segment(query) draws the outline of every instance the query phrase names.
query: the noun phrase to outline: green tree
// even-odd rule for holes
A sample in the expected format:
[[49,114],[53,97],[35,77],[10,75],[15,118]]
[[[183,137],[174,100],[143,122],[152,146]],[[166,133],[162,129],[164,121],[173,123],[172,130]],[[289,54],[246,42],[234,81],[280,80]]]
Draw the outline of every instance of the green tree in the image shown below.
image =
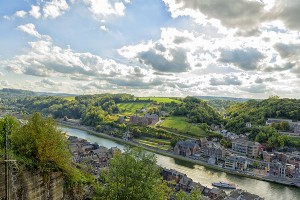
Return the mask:
[[191,192],[189,197],[188,200],[201,200],[202,198],[202,194],[199,186],[197,185]]
[[181,190],[180,191],[176,193],[176,200],[188,200],[189,199],[187,193]]
[[41,170],[49,170],[49,168],[60,169],[68,171],[69,167],[71,164],[71,155],[67,145],[66,137],[62,133],[58,128],[54,120],[49,118],[43,118],[40,113],[34,113],[28,121],[28,123],[20,127],[15,131],[12,132],[11,137],[11,145],[14,152],[16,154],[25,160],[27,165],[31,167],[38,168]]
[[5,130],[9,136],[14,132],[19,125],[18,121],[14,117],[10,116],[4,116],[4,117],[0,119],[0,148],[2,148],[4,147],[5,137]]
[[135,200],[158,199],[166,199],[168,195],[168,191],[166,185],[166,183],[161,180],[159,172],[159,168],[156,164],[156,160],[155,155],[146,152],[140,149],[128,149],[122,154],[116,154],[110,162],[110,167],[108,173],[104,175],[105,179],[106,187],[103,192],[107,199],[124,200]]

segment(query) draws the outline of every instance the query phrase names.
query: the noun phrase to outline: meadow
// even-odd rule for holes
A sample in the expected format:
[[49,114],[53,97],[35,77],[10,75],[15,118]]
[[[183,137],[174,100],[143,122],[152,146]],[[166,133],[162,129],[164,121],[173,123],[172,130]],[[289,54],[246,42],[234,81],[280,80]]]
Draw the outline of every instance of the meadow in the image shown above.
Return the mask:
[[164,119],[166,120],[159,125],[160,127],[176,133],[180,133],[185,134],[192,136],[200,137],[204,137],[206,136],[206,132],[204,131],[199,127],[188,122],[187,121],[186,117],[183,117],[174,116]]
[[179,104],[182,103],[182,102],[176,99],[174,99],[167,97],[139,97],[140,100],[146,100],[150,99],[152,101],[156,101],[158,103],[169,103],[174,102]]

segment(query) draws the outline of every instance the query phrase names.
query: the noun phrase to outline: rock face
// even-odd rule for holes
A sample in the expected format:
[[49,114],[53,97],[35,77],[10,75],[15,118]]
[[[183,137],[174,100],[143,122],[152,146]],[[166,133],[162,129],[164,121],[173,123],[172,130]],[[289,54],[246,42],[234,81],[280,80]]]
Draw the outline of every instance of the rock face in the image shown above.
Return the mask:
[[[21,171],[15,172],[13,166],[11,166],[9,176],[9,193],[10,199],[38,200],[59,200],[64,199],[64,178],[61,172],[54,172],[47,174],[43,175],[42,173],[23,170]],[[5,164],[0,162],[0,200],[5,199]]]

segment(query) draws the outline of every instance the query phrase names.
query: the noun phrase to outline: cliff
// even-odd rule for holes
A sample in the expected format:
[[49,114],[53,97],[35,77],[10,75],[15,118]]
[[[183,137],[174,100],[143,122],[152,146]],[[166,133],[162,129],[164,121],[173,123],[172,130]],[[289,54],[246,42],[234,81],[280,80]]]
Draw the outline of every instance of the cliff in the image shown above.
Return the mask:
[[[30,171],[26,170],[16,171],[16,167],[11,167],[9,175],[9,182],[10,188],[9,186],[10,199],[39,200],[57,200],[64,199],[64,178],[61,172],[52,172],[46,175],[44,175],[39,172]],[[5,199],[5,164],[0,162],[0,200]]]

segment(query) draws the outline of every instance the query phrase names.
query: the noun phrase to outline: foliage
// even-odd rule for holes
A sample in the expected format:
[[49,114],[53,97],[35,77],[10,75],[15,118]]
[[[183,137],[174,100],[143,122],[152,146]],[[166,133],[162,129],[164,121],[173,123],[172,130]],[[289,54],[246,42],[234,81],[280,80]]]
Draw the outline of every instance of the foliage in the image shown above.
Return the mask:
[[126,199],[130,200],[155,199],[164,199],[167,197],[168,191],[161,191],[160,189],[165,187],[166,183],[161,181],[159,172],[159,168],[156,164],[156,160],[155,155],[146,152],[140,149],[128,149],[122,154],[116,154],[114,158],[110,162],[110,167],[108,173],[104,175],[105,179],[106,186],[103,192],[106,196],[106,199]]
[[232,146],[232,145],[231,141],[224,138],[222,140],[221,138],[220,144],[224,146],[226,148],[231,148]]
[[55,123],[52,119],[48,118],[44,119],[40,113],[34,113],[28,121],[28,123],[20,127],[18,127],[16,131],[13,131],[10,137],[11,145],[13,152],[26,160],[25,166],[26,165],[29,167],[38,168],[42,170],[56,169],[67,170],[71,164],[71,155],[68,148],[65,136],[61,132],[57,127]]
[[178,104],[182,103],[181,101],[175,98],[163,97],[140,97],[137,99],[142,100],[146,100],[153,101],[159,104],[160,103],[171,103],[173,102]]
[[259,133],[257,134],[255,139],[256,141],[261,143],[265,143],[268,148],[281,147],[283,147],[286,143],[288,141],[288,137],[286,135],[282,135],[272,127],[266,126],[259,128]]
[[271,97],[262,101],[254,100],[250,100],[246,102],[242,103],[236,104],[227,109],[226,113],[229,119],[227,123],[225,128],[228,130],[233,131],[237,133],[243,133],[245,126],[246,122],[251,122],[252,125],[264,125],[268,118],[280,118],[296,120],[300,120],[300,100],[296,99],[289,99],[285,98],[281,99],[277,97]]
[[191,97],[187,97],[183,99],[184,103],[176,107],[173,113],[173,115],[178,116],[185,116],[187,117],[189,122],[194,123],[207,123],[208,125],[213,124],[220,124],[222,121],[220,114],[215,111],[212,107],[207,104],[207,102],[196,98]]
[[0,148],[4,148],[5,136],[5,131],[6,131],[9,137],[16,130],[19,125],[19,124],[15,118],[11,116],[4,116],[4,118],[0,118]]
[[173,117],[168,117],[164,122],[159,125],[160,127],[169,129],[169,130],[180,133],[186,134],[187,133],[189,135],[201,137],[206,136],[206,134],[204,130],[199,126],[193,125],[193,124],[188,122],[186,117],[172,116]]
[[82,123],[86,125],[92,126],[96,127],[95,126],[99,125],[104,121],[104,117],[105,117],[107,113],[104,111],[103,111],[101,107],[94,106],[90,106],[83,112],[82,117]]
[[271,126],[277,130],[288,131],[290,131],[291,127],[290,129],[290,126],[288,122],[282,122],[278,123],[272,123]]

